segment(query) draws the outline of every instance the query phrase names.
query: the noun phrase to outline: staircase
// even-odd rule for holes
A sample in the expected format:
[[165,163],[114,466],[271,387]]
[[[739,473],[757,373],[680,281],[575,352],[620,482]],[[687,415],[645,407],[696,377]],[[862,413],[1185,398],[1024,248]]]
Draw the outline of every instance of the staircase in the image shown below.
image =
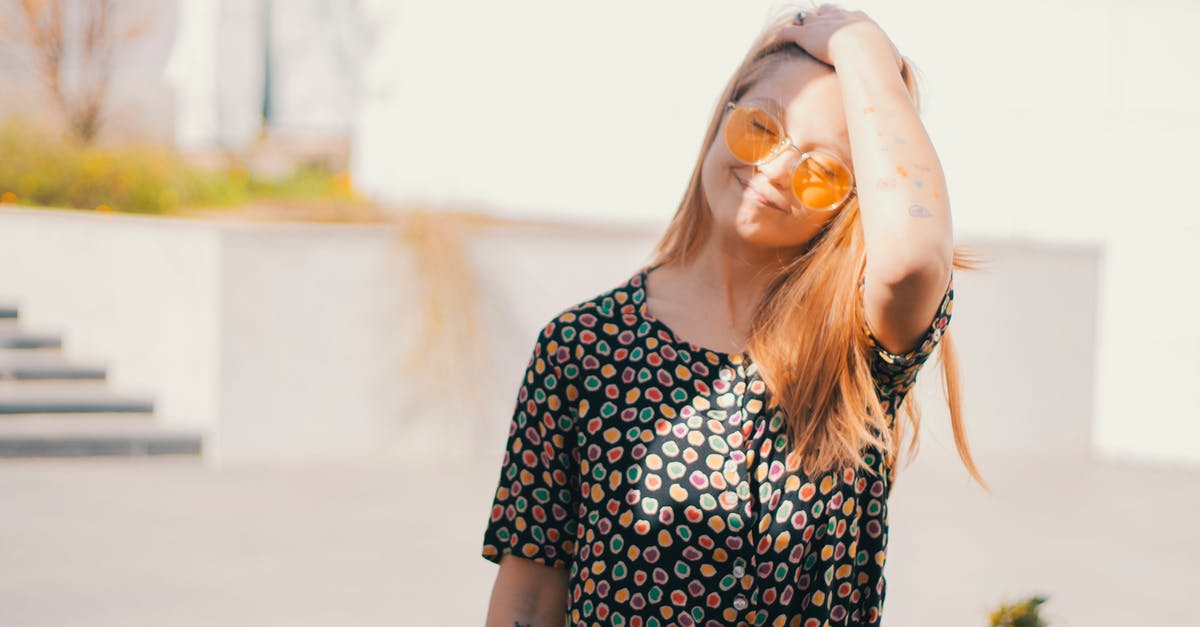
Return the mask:
[[106,368],[101,364],[83,364],[70,361],[63,354],[61,337],[55,334],[37,333],[21,328],[18,307],[10,302],[0,300],[0,458],[31,457],[134,456],[161,455],[199,455],[203,436],[195,429],[168,428],[155,421],[153,400],[147,397],[114,392],[108,385]]

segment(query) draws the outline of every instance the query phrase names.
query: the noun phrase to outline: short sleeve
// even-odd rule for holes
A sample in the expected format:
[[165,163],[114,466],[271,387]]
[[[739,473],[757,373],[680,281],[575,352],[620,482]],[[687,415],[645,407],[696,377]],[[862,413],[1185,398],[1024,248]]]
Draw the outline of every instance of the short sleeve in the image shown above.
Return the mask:
[[[918,372],[937,346],[951,318],[954,296],[952,271],[941,302],[933,319],[917,346],[906,353],[891,353],[879,344],[869,326],[864,323],[863,329],[867,339],[871,372],[879,398],[888,401],[891,409],[896,409],[915,383]],[[860,292],[865,285],[860,281]]]
[[575,488],[579,484],[572,453],[575,444],[573,408],[568,390],[573,388],[564,378],[564,370],[570,371],[573,367],[559,363],[570,353],[554,339],[563,321],[556,319],[543,328],[537,339],[519,387],[493,501],[482,544],[482,557],[498,564],[504,554],[511,553],[555,568],[567,568],[574,553],[577,522]]

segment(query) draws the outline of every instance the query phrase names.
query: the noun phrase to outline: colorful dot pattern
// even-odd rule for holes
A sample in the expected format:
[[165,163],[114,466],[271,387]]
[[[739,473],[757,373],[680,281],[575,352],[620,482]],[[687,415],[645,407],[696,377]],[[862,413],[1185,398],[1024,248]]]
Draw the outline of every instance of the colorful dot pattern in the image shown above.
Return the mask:
[[[558,313],[539,333],[520,386],[482,547],[482,557],[497,563],[505,553],[569,571],[566,622],[571,625],[657,626],[676,625],[878,625],[885,596],[889,479],[853,469],[810,478],[786,460],[788,440],[781,410],[766,410],[767,389],[748,355],[719,353],[682,340],[646,310],[644,285],[649,265],[617,287]],[[876,391],[890,420],[939,340],[952,314],[953,276],[936,315],[918,348],[904,354],[888,353],[867,329]],[[879,472],[882,456],[868,448],[867,464]]]

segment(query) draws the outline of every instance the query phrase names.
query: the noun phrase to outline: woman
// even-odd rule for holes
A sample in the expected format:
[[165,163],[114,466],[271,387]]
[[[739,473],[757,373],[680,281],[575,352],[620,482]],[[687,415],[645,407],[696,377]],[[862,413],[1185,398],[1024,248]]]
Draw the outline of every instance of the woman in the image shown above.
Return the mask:
[[[814,11],[782,15],[765,29],[722,93],[681,205],[657,247],[657,258],[621,285],[557,314],[538,335],[517,402],[481,555],[500,564],[488,611],[488,625],[697,625],[878,625],[886,590],[887,504],[904,423],[894,416],[934,347],[941,344],[955,442],[967,469],[986,488],[965,443],[948,323],[953,302],[952,269],[972,267],[954,245],[943,171],[918,115],[913,71],[880,28],[864,14],[824,5]],[[909,450],[914,452],[920,417],[910,400],[904,415],[913,427]]]

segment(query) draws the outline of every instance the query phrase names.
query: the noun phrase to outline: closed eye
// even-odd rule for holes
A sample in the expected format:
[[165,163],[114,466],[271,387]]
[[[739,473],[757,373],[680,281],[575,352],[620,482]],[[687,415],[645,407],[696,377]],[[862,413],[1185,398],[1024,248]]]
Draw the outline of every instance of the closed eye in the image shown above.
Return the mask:
[[757,121],[753,121],[752,123],[754,127],[760,130],[768,133],[774,135],[774,132],[767,128]]

